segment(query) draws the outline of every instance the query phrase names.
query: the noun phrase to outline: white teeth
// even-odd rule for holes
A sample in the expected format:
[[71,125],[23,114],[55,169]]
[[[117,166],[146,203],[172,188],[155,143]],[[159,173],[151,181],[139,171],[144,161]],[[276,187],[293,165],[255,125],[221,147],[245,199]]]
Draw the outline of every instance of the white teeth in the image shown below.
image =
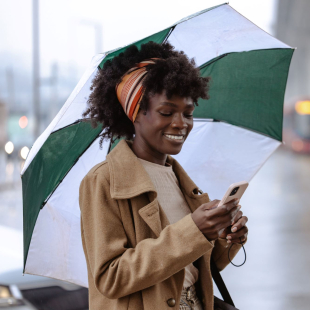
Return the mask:
[[183,136],[178,136],[166,135],[167,137],[172,139],[179,140],[183,140]]

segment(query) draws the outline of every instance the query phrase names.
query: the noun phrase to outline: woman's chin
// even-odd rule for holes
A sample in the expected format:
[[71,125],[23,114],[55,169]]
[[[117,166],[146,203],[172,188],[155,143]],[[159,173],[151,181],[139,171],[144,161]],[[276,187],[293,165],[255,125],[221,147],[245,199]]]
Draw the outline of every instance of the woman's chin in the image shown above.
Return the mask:
[[167,151],[164,153],[171,155],[177,155],[181,150],[183,145],[184,144],[172,147],[167,148]]

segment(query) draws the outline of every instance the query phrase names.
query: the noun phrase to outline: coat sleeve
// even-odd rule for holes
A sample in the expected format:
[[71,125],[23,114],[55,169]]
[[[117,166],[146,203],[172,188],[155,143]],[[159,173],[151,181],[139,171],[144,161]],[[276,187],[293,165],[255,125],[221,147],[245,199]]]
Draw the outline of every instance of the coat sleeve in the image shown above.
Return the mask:
[[80,185],[79,192],[79,201],[81,212],[81,231],[84,251],[88,264],[88,271],[92,274],[97,290],[103,295],[111,299],[119,298],[141,290],[163,281],[179,271],[203,255],[210,251],[210,256],[214,245],[205,238],[196,225],[189,214],[179,221],[164,228],[157,239],[150,238],[140,241],[135,248],[130,248],[123,226],[117,200],[110,197],[110,186],[103,174],[92,173],[85,176]]
[[[212,252],[212,256],[219,271],[222,271],[230,262],[228,258],[228,252],[231,245],[227,243],[227,240],[222,238],[218,238],[215,242],[214,244],[214,248]],[[229,253],[229,257],[231,261],[232,261],[242,246],[241,244],[234,244],[231,249]],[[243,243],[244,244],[247,242]]]

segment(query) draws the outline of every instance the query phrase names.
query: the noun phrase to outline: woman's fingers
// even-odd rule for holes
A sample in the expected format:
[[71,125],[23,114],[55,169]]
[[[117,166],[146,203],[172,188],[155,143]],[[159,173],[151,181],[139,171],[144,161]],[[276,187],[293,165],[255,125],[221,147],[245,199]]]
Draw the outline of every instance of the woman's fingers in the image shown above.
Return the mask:
[[210,211],[210,218],[211,216],[215,217],[224,216],[232,212],[233,209],[238,205],[239,201],[239,199],[235,199],[219,207],[213,208]]
[[[218,238],[224,238],[233,232],[234,233],[238,232],[238,234],[234,234],[230,236],[230,240],[234,240],[238,241],[238,238],[244,236],[246,232],[243,232],[242,227],[244,227],[248,219],[243,214],[241,210],[240,212],[241,205],[239,205],[239,199],[235,199],[219,207],[217,206],[220,200],[215,200],[211,202],[203,204],[192,213],[192,218],[195,223],[202,233],[210,240],[214,240]],[[230,229],[232,226],[232,230]]]
[[[230,213],[226,215],[221,217],[221,221],[218,225],[219,228],[225,228],[232,225],[232,222],[237,215],[240,209],[237,205],[234,209],[232,209]],[[230,229],[229,232],[231,232]]]
[[235,239],[231,239],[227,240],[227,243],[239,243],[240,245],[240,242],[244,243],[247,239],[247,234],[243,235],[242,237]]
[[240,239],[241,237],[241,241],[245,241],[248,233],[248,228],[245,226],[238,230],[237,232],[228,234],[226,238],[227,238],[228,241],[226,242],[231,243],[240,243]]
[[227,226],[219,236],[219,238],[225,239],[227,237],[228,233],[230,233],[231,232],[230,227],[229,225],[228,228]]
[[238,219],[236,223],[234,224],[233,225],[231,229],[232,233],[229,233],[226,238],[228,243],[240,243],[240,237],[242,242],[246,241],[248,232],[248,228],[246,226],[248,219],[246,216],[242,216],[242,217]]
[[242,217],[238,219],[236,223],[232,225],[231,231],[234,232],[238,231],[239,230],[247,223],[248,219],[246,216],[242,216]]
[[243,212],[241,210],[240,212],[241,206],[240,204],[236,206],[239,208],[237,213],[234,217],[232,221],[231,225],[233,225],[243,216]]

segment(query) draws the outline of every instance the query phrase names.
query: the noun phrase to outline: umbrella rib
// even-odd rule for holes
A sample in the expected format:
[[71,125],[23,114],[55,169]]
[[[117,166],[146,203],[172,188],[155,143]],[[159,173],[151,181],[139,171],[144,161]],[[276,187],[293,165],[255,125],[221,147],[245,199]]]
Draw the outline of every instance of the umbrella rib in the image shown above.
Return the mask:
[[229,53],[226,53],[222,55],[215,58],[214,58],[208,62],[207,62],[204,64],[203,64],[200,66],[199,67],[200,70],[206,67],[207,66],[208,66],[216,61],[217,61],[222,58],[226,57]]
[[211,118],[194,118],[193,120],[196,122],[212,122],[215,120]]
[[229,125],[238,127],[248,131],[253,132],[260,135],[264,136],[279,142],[282,143],[283,143],[282,141],[278,140],[271,136],[267,134],[257,131],[253,129],[250,129],[241,125],[237,124],[234,124],[224,120],[208,118],[193,118],[194,122],[215,122],[224,123]]
[[[269,33],[265,30],[260,27],[256,24],[250,20],[238,11],[232,7],[230,6],[234,11],[247,20],[258,28],[262,31],[264,32],[271,37],[280,42],[286,45],[287,45],[287,44],[275,37]],[[286,47],[289,48],[289,46]]]
[[53,134],[57,132],[73,125],[83,122],[83,121],[85,122],[87,122],[83,120],[89,120],[92,118],[85,118],[83,119],[79,119],[74,122],[70,124],[60,128],[52,132],[51,134]]
[[175,25],[171,27],[165,39],[163,40],[162,44],[166,43],[168,39],[175,28],[177,26]]
[[218,122],[220,122],[234,126],[241,128],[245,130],[247,130],[251,132],[253,132],[260,135],[264,136],[279,142],[282,143],[283,143],[282,140],[278,140],[275,138],[265,133],[263,133],[259,131],[246,127],[241,125],[232,123],[225,120],[219,120],[217,119],[213,121]]

